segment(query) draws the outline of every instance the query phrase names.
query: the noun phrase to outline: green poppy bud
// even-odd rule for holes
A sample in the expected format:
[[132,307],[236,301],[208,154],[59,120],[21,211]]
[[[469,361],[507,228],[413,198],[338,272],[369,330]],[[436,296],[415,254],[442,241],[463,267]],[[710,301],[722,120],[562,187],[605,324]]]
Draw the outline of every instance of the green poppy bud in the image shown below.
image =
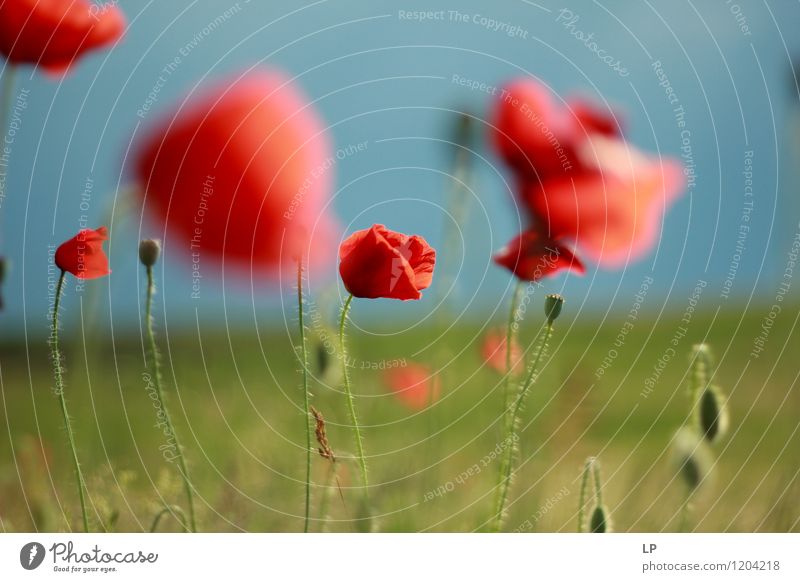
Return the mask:
[[592,512],[590,519],[590,533],[609,533],[612,531],[607,508],[602,505],[597,505]]
[[673,442],[673,455],[676,466],[688,490],[692,492],[699,488],[709,477],[713,461],[708,446],[705,441],[692,430],[683,427],[676,435]]
[[139,250],[139,257],[142,264],[146,267],[150,267],[154,266],[160,256],[161,246],[159,240],[148,239],[140,241]]
[[727,406],[725,404],[724,397],[718,387],[710,384],[703,392],[698,403],[698,421],[702,433],[709,442],[713,443],[726,435],[729,421]]
[[564,298],[557,294],[548,294],[545,299],[545,314],[548,320],[548,324],[551,325],[557,318],[560,314],[564,303]]

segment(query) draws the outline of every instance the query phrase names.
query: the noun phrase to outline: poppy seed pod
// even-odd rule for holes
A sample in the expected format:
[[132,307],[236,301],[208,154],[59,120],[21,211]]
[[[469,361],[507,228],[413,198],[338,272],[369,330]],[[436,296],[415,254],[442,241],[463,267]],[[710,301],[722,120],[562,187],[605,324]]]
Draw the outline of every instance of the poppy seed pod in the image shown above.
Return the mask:
[[609,533],[612,531],[607,508],[602,505],[597,505],[592,512],[590,519],[590,533]]
[[552,325],[553,322],[557,319],[561,312],[564,302],[564,298],[557,294],[550,294],[546,296],[545,303],[545,313],[548,320],[548,324]]
[[145,239],[140,242],[139,249],[139,258],[142,264],[146,267],[153,267],[160,257],[161,247],[159,240],[149,239]]
[[727,407],[724,401],[724,397],[718,387],[710,384],[702,393],[698,405],[697,413],[698,422],[702,432],[707,440],[712,443],[717,441],[727,433],[729,417]]
[[699,488],[709,477],[712,465],[712,457],[707,445],[695,432],[684,427],[676,435],[673,442],[673,455],[676,466],[688,490],[692,492]]

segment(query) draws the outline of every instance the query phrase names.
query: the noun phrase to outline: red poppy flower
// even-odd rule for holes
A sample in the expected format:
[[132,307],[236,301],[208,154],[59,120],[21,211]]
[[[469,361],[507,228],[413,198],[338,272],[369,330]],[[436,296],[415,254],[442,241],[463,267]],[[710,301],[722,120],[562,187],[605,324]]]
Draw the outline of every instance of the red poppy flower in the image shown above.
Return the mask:
[[[494,370],[502,374],[506,374],[506,364],[507,352],[506,348],[507,332],[503,329],[497,329],[488,331],[484,336],[481,348],[481,354],[484,361]],[[511,368],[512,374],[518,374],[524,367],[523,352],[515,338],[512,342],[511,357]]]
[[110,275],[108,259],[102,248],[103,241],[109,240],[106,227],[101,227],[95,230],[82,229],[76,236],[60,245],[55,254],[55,264],[63,271],[68,272],[81,279],[92,279]]
[[664,213],[683,191],[685,181],[680,163],[671,159],[660,159],[647,156],[622,140],[595,136],[582,147],[581,155],[586,170],[568,179],[553,179],[540,183],[529,182],[523,189],[523,197],[536,216],[559,236],[574,241],[581,254],[606,267],[617,267],[640,257],[649,251],[657,240]]
[[440,382],[438,376],[433,375],[428,367],[411,361],[407,366],[389,369],[384,372],[384,378],[387,385],[402,403],[409,408],[415,410],[421,410],[425,408],[431,403],[439,399],[440,393]]
[[103,6],[95,5],[86,0],[5,0],[0,3],[0,51],[10,62],[35,64],[56,71],[63,71],[70,67],[76,59],[85,53],[110,44],[122,36],[126,23],[123,13],[116,5],[110,4]]
[[585,133],[566,107],[558,105],[549,90],[543,85],[531,79],[518,79],[507,84],[495,102],[493,114],[493,139],[498,152],[511,167],[525,176],[537,175],[541,180],[551,175],[563,175],[576,167],[575,148]]
[[219,83],[190,100],[155,126],[139,151],[137,169],[146,207],[166,223],[165,245],[176,237],[178,246],[242,267],[270,274],[282,263],[292,268],[294,256],[307,251],[311,262],[318,262],[333,245],[327,235],[334,235],[334,222],[321,211],[330,192],[334,160],[322,122],[307,100],[283,75],[273,71],[259,71]]
[[581,274],[585,272],[584,266],[571,250],[559,242],[543,235],[537,229],[528,229],[513,240],[494,257],[495,262],[511,271],[514,275],[523,280],[536,282],[543,278],[554,275],[565,268]]
[[421,291],[429,287],[432,281],[436,253],[422,237],[406,235],[389,230],[385,226],[377,224],[368,229],[356,232],[344,241],[339,248],[340,265],[339,269],[341,277],[346,289],[356,297],[367,298],[388,298],[404,300],[416,300],[421,298]]

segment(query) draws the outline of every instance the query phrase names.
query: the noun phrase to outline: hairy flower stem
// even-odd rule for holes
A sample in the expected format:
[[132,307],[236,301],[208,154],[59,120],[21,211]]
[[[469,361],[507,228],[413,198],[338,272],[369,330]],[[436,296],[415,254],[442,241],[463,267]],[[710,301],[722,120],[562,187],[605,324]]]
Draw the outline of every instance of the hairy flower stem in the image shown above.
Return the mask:
[[303,285],[303,272],[302,259],[298,259],[297,274],[298,313],[300,336],[300,348],[299,357],[302,370],[304,401],[304,408],[306,435],[306,469],[305,492],[305,510],[304,533],[309,533],[311,489],[312,445],[312,430],[310,408],[310,395],[308,373],[309,367],[304,316]]
[[502,529],[513,470],[515,451],[515,444],[519,437],[517,433],[519,420],[519,415],[523,401],[531,386],[536,382],[538,375],[538,367],[552,335],[553,327],[549,321],[545,326],[544,331],[537,334],[541,339],[538,345],[537,353],[528,369],[525,379],[520,388],[513,404],[509,409],[510,415],[510,420],[506,425],[506,432],[503,444],[503,454],[499,472],[497,501],[491,531],[497,533]]
[[71,422],[64,393],[64,386],[62,360],[59,345],[59,311],[61,298],[67,271],[61,271],[57,286],[52,316],[52,335],[51,344],[55,383],[66,430],[76,475],[81,509],[84,532],[89,533],[89,523],[85,495],[85,483],[79,461]]
[[364,499],[368,499],[368,482],[367,467],[362,438],[357,418],[355,407],[355,403],[350,384],[348,365],[348,359],[345,338],[345,330],[348,312],[354,295],[350,294],[343,306],[341,316],[339,330],[340,349],[343,366],[344,385],[348,403],[348,407],[350,418],[353,428],[359,464],[361,472],[363,487]]
[[578,519],[577,532],[583,534],[585,522],[585,513],[586,495],[588,488],[592,466],[595,458],[591,457],[585,461],[579,495]]
[[503,409],[504,419],[504,432],[507,433],[510,429],[509,424],[511,421],[511,417],[509,413],[512,397],[511,383],[513,346],[516,338],[517,320],[517,313],[520,297],[522,292],[523,284],[522,280],[517,280],[513,291],[509,310],[506,333],[505,358],[505,374],[503,380],[503,391],[504,405]]
[[174,438],[176,447],[176,457],[178,461],[179,471],[183,480],[189,511],[189,528],[193,534],[197,531],[193,488],[188,471],[182,445],[176,432],[164,397],[159,355],[155,337],[152,314],[152,306],[155,287],[152,266],[146,266],[147,278],[147,289],[145,315],[150,357],[150,364],[152,371],[152,376],[157,396],[164,414],[164,419],[168,433]]

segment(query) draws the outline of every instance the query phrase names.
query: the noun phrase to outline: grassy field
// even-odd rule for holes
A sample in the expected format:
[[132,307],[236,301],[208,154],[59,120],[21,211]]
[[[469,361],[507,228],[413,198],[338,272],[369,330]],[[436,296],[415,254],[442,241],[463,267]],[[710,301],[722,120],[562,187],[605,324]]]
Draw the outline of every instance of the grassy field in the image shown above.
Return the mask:
[[[800,531],[800,393],[797,388],[800,335],[794,330],[798,309],[785,309],[770,330],[764,352],[757,359],[749,355],[768,310],[751,306],[745,317],[697,313],[649,392],[644,386],[675,337],[681,315],[664,315],[657,321],[641,317],[619,347],[613,346],[625,319],[575,320],[567,313],[558,320],[549,359],[524,411],[519,467],[512,491],[506,530],[575,531],[580,470],[585,457],[598,454],[602,465],[605,497],[616,531],[675,531],[683,490],[670,456],[670,442],[676,430],[688,421],[687,371],[691,344],[704,340],[711,344],[717,360],[716,382],[730,398],[731,433],[714,448],[713,477],[696,496],[688,528],[699,531]],[[500,378],[478,358],[482,325],[464,325],[439,338],[428,328],[385,339],[351,333],[352,373],[370,466],[372,506],[380,531],[470,531],[482,529],[490,514],[497,468],[490,454],[502,439]],[[301,531],[305,465],[302,396],[298,367],[285,333],[241,329],[228,337],[223,329],[206,329],[201,334],[174,335],[162,344],[171,407],[186,448],[199,498],[198,527],[206,531]],[[93,338],[85,349],[80,341],[66,342],[67,393],[89,491],[93,528],[120,531],[146,531],[163,504],[184,504],[180,480],[158,450],[163,443],[143,376],[142,345],[138,337]],[[78,500],[57,401],[53,394],[46,343],[0,345],[3,437],[0,441],[0,523],[4,531],[61,531],[79,527]],[[353,450],[344,397],[330,369],[331,388],[315,381],[313,403],[327,417],[330,442],[338,457],[342,498],[334,487],[325,488],[330,464],[314,456],[313,516],[319,516],[321,499],[326,498],[329,519],[312,523],[312,531],[357,531],[363,528],[357,498],[358,471],[348,456]],[[418,360],[441,369],[442,399],[419,414],[406,410],[384,386],[381,372],[366,368],[399,358]],[[521,333],[528,342],[542,319],[533,311]],[[178,531],[177,521],[168,517],[161,522],[161,531]],[[606,369],[598,380],[596,371],[606,360]]]

